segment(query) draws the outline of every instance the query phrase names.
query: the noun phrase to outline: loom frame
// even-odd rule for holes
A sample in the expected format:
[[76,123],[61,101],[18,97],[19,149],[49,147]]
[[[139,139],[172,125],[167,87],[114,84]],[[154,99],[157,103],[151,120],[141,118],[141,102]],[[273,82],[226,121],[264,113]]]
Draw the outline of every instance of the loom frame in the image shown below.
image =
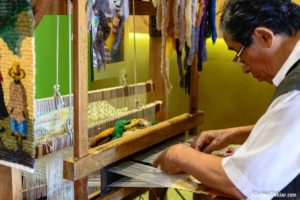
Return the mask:
[[[89,159],[93,156],[88,148],[88,132],[87,117],[88,95],[87,87],[88,75],[88,51],[87,32],[81,30],[86,30],[86,8],[87,0],[73,0],[73,33],[74,53],[73,57],[74,65],[74,158],[67,158],[65,161],[64,177],[75,181],[74,186],[74,199],[79,200],[97,198],[93,194],[88,197],[87,186],[87,173],[77,174],[73,174],[67,171],[73,168],[72,172],[79,171],[85,166],[81,164],[87,159]],[[192,66],[190,100],[190,113],[178,118],[171,119],[163,123],[167,126],[163,128],[168,129],[168,133],[164,135],[159,131],[164,130],[160,125],[151,129],[155,129],[154,133],[163,135],[163,137],[152,142],[152,145],[179,134],[171,134],[174,129],[173,125],[170,121],[175,120],[176,125],[181,124],[181,131],[189,130],[190,133],[197,134],[197,126],[203,121],[203,112],[198,112],[198,84],[197,65],[195,60]],[[3,198],[9,200],[22,199],[21,173],[15,169],[3,166],[0,166],[0,191]],[[60,1],[58,0],[32,0],[36,23],[35,21],[35,28],[45,14],[63,14],[67,13],[67,0]],[[160,38],[155,37],[151,37],[150,42],[150,75],[153,81],[157,85],[163,85],[163,79],[156,75],[161,73],[159,67],[160,65],[160,55],[157,49],[160,45]],[[136,15],[144,15],[155,16],[155,10],[150,1],[135,0],[135,5]],[[102,199],[121,199],[133,194],[140,194],[142,190],[134,188],[123,188],[116,190],[106,196],[100,198]],[[149,100],[159,99],[166,103],[165,91],[163,87],[157,87],[155,92],[148,96]],[[157,113],[157,120],[162,121],[166,120],[166,106],[164,106],[161,112]],[[153,199],[160,190],[150,190],[149,198]],[[128,153],[129,155],[140,150],[141,146]],[[119,148],[117,141],[116,146],[108,147],[115,150]],[[101,158],[102,154],[98,152],[96,157]],[[148,138],[151,132],[147,134],[147,130],[144,131]],[[100,169],[97,165],[93,170]],[[120,142],[122,145],[126,146],[124,142]],[[118,159],[128,155],[124,155],[117,158]],[[73,159],[72,163],[68,160]],[[97,147],[93,150],[101,148]]]
[[[80,28],[84,28],[86,19],[85,7],[87,0],[74,0],[73,3],[74,29],[74,84],[76,89],[74,92],[74,157],[65,159],[64,164],[64,178],[75,181],[75,188],[74,192],[75,199],[88,199],[87,188],[87,179],[86,175],[98,169],[105,166],[132,154],[140,150],[140,146],[120,155],[115,152],[126,152],[126,147],[122,150],[122,145],[126,146],[125,142],[120,142],[125,139],[123,138],[115,142],[109,142],[116,145],[106,144],[88,150],[87,129],[87,116],[85,112],[87,99],[87,86],[78,83],[87,83],[87,51],[86,32],[82,32]],[[191,85],[190,98],[190,115],[194,115],[198,113],[198,77],[196,61],[194,60],[192,67]],[[150,73],[153,78],[157,79],[155,75],[159,73],[160,69],[156,66],[160,66],[159,55],[154,59],[152,59],[153,53],[157,52],[154,47],[160,46],[160,39],[153,40],[150,38]],[[203,118],[203,113],[200,113],[201,120],[195,120],[189,126],[185,126],[181,131],[190,130],[189,132],[193,134],[197,134],[197,127]],[[164,136],[164,137],[150,143],[152,145],[174,136],[169,130]],[[101,165],[101,158],[109,157],[113,155],[115,159],[110,159]],[[162,97],[166,102],[164,89],[159,95],[151,97],[153,98]],[[160,127],[152,133],[163,134],[164,132],[159,132]],[[109,194],[100,199],[112,199]],[[146,133],[149,128],[157,128],[158,125],[142,130]],[[133,141],[137,140],[141,140],[142,137],[134,137]],[[190,120],[184,120],[181,125],[186,124]],[[146,5],[142,6],[143,10],[148,10]],[[165,113],[160,118],[165,120],[166,116]],[[162,79],[160,79],[160,85],[164,85]],[[148,15],[155,15],[155,13],[145,13]],[[167,124],[168,128],[172,127],[172,124]],[[148,2],[148,6],[152,6],[151,2]],[[176,125],[181,124],[176,121]],[[120,190],[121,194],[122,194],[124,190]],[[153,80],[157,85],[156,80]],[[121,198],[126,197],[121,195]],[[176,132],[176,135],[180,132]],[[148,147],[147,145],[142,147]]]

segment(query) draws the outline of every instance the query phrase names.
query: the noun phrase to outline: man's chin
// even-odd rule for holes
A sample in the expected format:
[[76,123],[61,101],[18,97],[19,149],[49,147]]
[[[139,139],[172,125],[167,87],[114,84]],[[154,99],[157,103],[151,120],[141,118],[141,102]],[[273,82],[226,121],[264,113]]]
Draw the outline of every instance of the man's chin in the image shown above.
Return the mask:
[[257,80],[261,82],[261,81],[265,81],[261,78],[263,77],[253,75],[253,77]]
[[256,78],[257,81],[262,82],[266,82],[272,84],[274,83],[271,81],[270,81],[260,78]]

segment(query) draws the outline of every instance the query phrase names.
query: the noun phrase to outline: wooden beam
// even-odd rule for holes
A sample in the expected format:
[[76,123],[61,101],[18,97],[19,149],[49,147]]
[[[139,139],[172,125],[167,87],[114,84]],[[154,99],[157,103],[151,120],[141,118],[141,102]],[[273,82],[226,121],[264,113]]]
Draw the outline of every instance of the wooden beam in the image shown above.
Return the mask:
[[[88,153],[88,91],[87,93],[88,81],[88,32],[86,24],[87,20],[87,0],[74,0],[73,3],[74,28],[73,32],[74,36],[74,156],[77,160],[83,157]],[[88,199],[87,181],[87,177],[81,175],[80,179],[75,180],[74,189],[74,198],[77,200],[83,200]]]
[[[67,5],[68,1],[66,0],[32,0],[33,14],[34,14],[35,22],[35,27],[37,27],[44,15],[66,15],[67,13]],[[155,16],[156,14],[156,10],[153,5],[151,1],[149,1],[135,0],[135,15],[144,15]],[[133,12],[132,0],[130,2],[130,13],[132,16]]]
[[[66,133],[52,138],[48,138],[48,139],[45,143],[41,144],[35,146],[35,159],[40,158],[44,156],[52,153],[69,146],[73,145],[72,138],[74,137],[68,133]],[[88,138],[93,137],[97,134],[105,129],[112,127],[113,124],[119,119],[129,119],[141,112],[140,108],[134,110],[129,112],[125,112],[122,114],[120,114],[118,119],[114,117],[114,118],[108,120],[104,120],[102,121],[103,123],[98,124],[88,128]],[[157,101],[150,104],[147,104],[142,110],[146,112],[154,107],[155,107],[155,113],[160,113],[161,111],[164,107],[161,101]],[[50,147],[54,144],[52,143],[55,142],[56,146],[56,148],[54,149]]]
[[[35,146],[35,159],[37,159],[49,154],[50,154],[66,147],[73,145],[72,139],[73,137],[73,135],[68,134],[70,133],[66,133],[56,137],[50,138],[44,143],[40,144]],[[55,142],[56,149],[50,148],[52,147],[54,142]]]
[[[134,5],[135,3],[135,15],[144,15],[155,16],[156,14],[156,9],[154,7],[152,2],[150,1],[135,0]],[[133,15],[133,0],[130,0],[129,3],[130,15]]]
[[149,190],[149,200],[165,199],[167,198],[164,198],[168,195],[166,194],[168,189],[169,188],[153,188]]
[[[155,86],[151,79],[150,81],[135,84],[131,84],[127,86],[121,86],[96,90],[89,91],[88,94],[88,102],[90,103],[98,101],[109,100],[113,100],[111,99],[126,97],[131,95],[140,94],[144,93],[144,88],[146,87],[146,91],[145,92],[150,93],[154,92],[155,90]],[[39,112],[43,112],[56,109],[55,105],[55,101],[52,96],[47,98],[39,99],[35,102],[36,107],[36,111]],[[63,95],[62,98],[64,102],[64,107],[69,107],[69,95]],[[71,95],[71,103],[73,100],[73,95]],[[47,105],[47,107],[45,106],[43,105]]]
[[35,27],[37,27],[39,23],[42,19],[44,15],[63,15],[67,14],[67,0],[33,0],[32,2],[33,12],[35,20]]
[[0,191],[0,199],[7,200],[17,200],[22,199],[22,190],[21,177],[21,173],[17,170],[16,169],[4,166],[1,165],[0,168],[0,186],[1,184]]
[[136,118],[141,111],[146,112],[146,113],[153,109],[155,106],[155,113],[160,113],[160,112],[164,107],[162,103],[162,101],[157,101],[152,103],[151,103],[144,106],[143,107],[142,109],[135,109],[124,113],[107,120],[104,120],[100,123],[94,126],[89,128],[89,137],[93,137],[100,132],[106,129],[110,128],[114,125],[117,120],[122,119],[129,119]]
[[75,0],[74,3],[74,153],[75,157],[79,158],[85,156],[88,151],[88,94],[87,90],[88,76],[88,46],[87,39],[88,39],[86,23],[87,15],[86,10],[86,6],[87,0]]
[[165,84],[161,75],[161,71],[160,67],[161,59],[160,51],[157,50],[160,49],[161,45],[161,38],[159,37],[150,37],[150,43],[149,64],[149,78],[154,82],[157,87],[155,88],[154,92],[150,93],[147,94],[147,99],[150,103],[158,99],[162,101],[164,106],[160,112],[156,114],[156,120],[158,121],[162,121],[166,120],[167,116],[168,102],[168,100],[165,89]]
[[144,149],[167,139],[173,137],[202,123],[203,116],[203,112],[198,112],[194,115],[188,114],[183,114],[155,125],[138,131],[134,134],[126,135],[121,138],[99,146],[89,150],[89,154],[86,156],[79,159],[77,158],[70,157],[64,160],[64,170],[63,174],[65,179],[76,180],[86,176],[91,173],[102,168],[107,165],[126,157]]
[[95,196],[89,195],[89,199],[98,200],[109,200],[126,199],[134,199],[134,197],[141,195],[147,191],[146,189],[140,188],[119,188],[115,189],[111,192],[104,196],[100,196],[100,192],[96,193],[97,196]]
[[135,84],[131,84],[127,86],[122,86],[110,88],[102,89],[98,90],[90,91],[88,95],[89,103],[97,101],[105,100],[109,100],[115,98],[120,98],[142,93],[144,88],[146,87],[146,91],[145,92],[149,93],[154,91],[154,85],[152,81],[148,81],[146,82]]
[[190,113],[192,114],[197,112],[198,110],[198,102],[199,98],[198,91],[198,78],[199,76],[197,66],[197,59],[195,56],[191,68],[190,84]]

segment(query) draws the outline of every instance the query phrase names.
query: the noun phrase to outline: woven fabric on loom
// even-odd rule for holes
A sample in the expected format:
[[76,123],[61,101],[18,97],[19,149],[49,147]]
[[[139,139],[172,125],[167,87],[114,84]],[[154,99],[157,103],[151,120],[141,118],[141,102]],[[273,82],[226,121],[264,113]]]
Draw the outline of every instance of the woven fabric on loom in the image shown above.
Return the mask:
[[[33,171],[34,159],[34,136],[33,132],[34,126],[34,106],[35,88],[34,84],[35,76],[33,30],[33,19],[31,1],[27,0],[0,0],[0,28],[0,71],[2,78],[0,85],[0,103],[1,107],[0,126],[0,164],[27,171]],[[3,114],[2,109],[6,109],[8,115]]]

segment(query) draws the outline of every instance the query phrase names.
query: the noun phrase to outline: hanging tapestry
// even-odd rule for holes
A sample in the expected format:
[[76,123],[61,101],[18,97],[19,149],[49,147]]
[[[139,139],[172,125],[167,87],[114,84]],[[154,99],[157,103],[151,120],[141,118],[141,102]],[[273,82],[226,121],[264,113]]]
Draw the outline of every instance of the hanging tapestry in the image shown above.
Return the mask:
[[91,39],[92,69],[97,68],[98,70],[102,69],[106,69],[106,64],[110,63],[119,62],[124,60],[124,26],[125,20],[128,16],[129,11],[128,6],[128,0],[89,0],[89,27],[91,34]]
[[0,164],[31,172],[33,171],[34,159],[34,136],[33,132],[34,112],[34,106],[35,89],[34,85],[35,75],[34,67],[33,34],[33,20],[32,9],[30,0],[0,0],[0,60]]

